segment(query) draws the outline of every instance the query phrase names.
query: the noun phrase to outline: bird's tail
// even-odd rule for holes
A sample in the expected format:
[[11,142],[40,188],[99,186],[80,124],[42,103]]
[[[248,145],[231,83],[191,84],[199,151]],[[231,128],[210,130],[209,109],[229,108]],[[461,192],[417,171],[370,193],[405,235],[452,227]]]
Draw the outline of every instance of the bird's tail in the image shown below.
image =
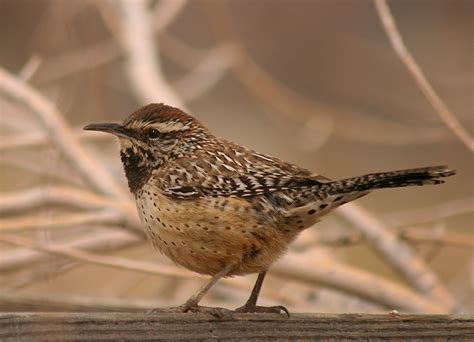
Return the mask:
[[329,195],[343,194],[347,193],[363,191],[368,191],[376,189],[412,186],[416,185],[420,186],[428,184],[440,184],[445,182],[442,178],[454,175],[457,171],[446,168],[448,166],[435,166],[428,167],[395,171],[369,174],[361,176],[329,182],[323,185],[321,189]]

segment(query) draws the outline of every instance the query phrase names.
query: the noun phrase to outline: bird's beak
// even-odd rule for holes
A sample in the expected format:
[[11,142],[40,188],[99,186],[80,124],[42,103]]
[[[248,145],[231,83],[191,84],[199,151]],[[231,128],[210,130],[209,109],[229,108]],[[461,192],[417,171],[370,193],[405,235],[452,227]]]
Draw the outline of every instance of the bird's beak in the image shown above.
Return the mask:
[[115,123],[95,123],[87,125],[82,129],[86,130],[95,131],[99,131],[112,134],[118,137],[120,137],[128,139],[133,138],[133,136],[132,132],[123,126],[119,124]]

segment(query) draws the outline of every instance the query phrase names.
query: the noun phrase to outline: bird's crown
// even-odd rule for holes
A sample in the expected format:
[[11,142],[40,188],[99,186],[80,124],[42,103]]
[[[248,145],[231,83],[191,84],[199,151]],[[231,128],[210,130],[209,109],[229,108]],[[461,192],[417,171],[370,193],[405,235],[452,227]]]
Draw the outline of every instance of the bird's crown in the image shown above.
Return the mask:
[[130,130],[139,130],[141,131],[154,129],[161,133],[165,133],[185,131],[193,126],[200,125],[198,121],[178,108],[173,107],[160,103],[152,103],[141,108],[132,113],[124,120],[123,125],[126,128]]

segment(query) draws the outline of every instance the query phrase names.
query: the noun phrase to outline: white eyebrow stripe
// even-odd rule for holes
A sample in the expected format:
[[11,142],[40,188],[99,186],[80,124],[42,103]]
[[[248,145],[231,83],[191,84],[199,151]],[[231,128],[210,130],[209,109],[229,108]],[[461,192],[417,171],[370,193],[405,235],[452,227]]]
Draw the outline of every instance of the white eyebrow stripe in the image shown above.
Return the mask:
[[176,131],[181,131],[185,130],[189,128],[189,124],[183,124],[182,122],[178,121],[167,121],[169,122],[154,123],[147,125],[147,128],[154,128],[163,133],[173,132]]

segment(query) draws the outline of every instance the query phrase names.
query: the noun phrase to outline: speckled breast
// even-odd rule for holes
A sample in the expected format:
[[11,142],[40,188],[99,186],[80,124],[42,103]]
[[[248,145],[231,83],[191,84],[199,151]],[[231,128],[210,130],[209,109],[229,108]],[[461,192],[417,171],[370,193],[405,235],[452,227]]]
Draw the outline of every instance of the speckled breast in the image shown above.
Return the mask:
[[214,274],[229,264],[235,265],[233,270],[229,275],[245,274],[259,272],[268,268],[286,249],[289,242],[294,239],[296,234],[290,234],[272,225],[257,219],[258,215],[247,201],[237,197],[214,197],[185,200],[180,200],[168,197],[150,186],[146,186],[136,194],[138,211],[148,236],[156,248],[176,263],[201,274]]

